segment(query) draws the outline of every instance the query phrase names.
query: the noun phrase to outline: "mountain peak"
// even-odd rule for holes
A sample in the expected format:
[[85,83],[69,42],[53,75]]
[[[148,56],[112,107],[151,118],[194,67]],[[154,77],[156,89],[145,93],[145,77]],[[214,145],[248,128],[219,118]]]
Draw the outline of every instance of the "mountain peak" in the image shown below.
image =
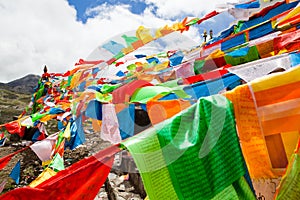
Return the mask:
[[29,74],[23,77],[12,81],[7,83],[0,83],[0,90],[1,88],[5,89],[19,93],[30,94],[31,94],[35,91],[32,90],[37,86],[38,82],[41,77],[42,76],[31,74]]

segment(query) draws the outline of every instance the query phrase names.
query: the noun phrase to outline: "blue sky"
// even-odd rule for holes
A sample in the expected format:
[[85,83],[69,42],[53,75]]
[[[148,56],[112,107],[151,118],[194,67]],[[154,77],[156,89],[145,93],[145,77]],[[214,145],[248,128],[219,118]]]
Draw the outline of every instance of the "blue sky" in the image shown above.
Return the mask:
[[135,14],[139,15],[143,13],[147,7],[152,7],[151,11],[154,15],[156,13],[157,7],[155,4],[151,3],[146,3],[145,1],[131,0],[113,0],[109,1],[101,0],[85,0],[81,1],[75,0],[68,0],[69,5],[74,6],[77,12],[76,15],[77,20],[83,23],[86,23],[87,19],[90,18],[94,18],[97,13],[94,13],[86,14],[87,9],[91,9],[101,5],[106,4],[111,6],[120,5],[128,5],[128,10],[134,14]]
[[[109,1],[101,0],[86,0],[82,1],[74,0],[68,0],[69,5],[74,7],[76,10],[76,20],[80,21],[81,23],[85,24],[89,18],[91,19],[98,15],[98,12],[88,12],[88,11],[100,6],[106,5],[107,6],[127,6],[128,10],[132,13],[137,15],[141,15],[145,12],[146,8],[150,8],[150,12],[154,15],[160,18],[167,19],[175,21],[180,21],[182,20],[191,13],[187,13],[183,12],[175,16],[171,15],[160,15],[157,13],[158,7],[157,5],[151,2],[142,1],[136,0],[113,0]],[[215,17],[214,21],[218,21],[218,23],[212,23],[212,21],[207,21],[197,27],[200,31],[204,29],[214,29],[216,33],[217,33],[228,27],[228,25],[234,20],[231,16],[225,13],[220,16]],[[201,16],[207,13],[204,10],[201,14]],[[200,17],[199,15],[194,17]]]
[[[116,35],[126,32],[135,30],[141,25],[150,28],[157,28],[173,24],[180,21],[186,17],[201,17],[215,9],[216,5],[224,3],[224,0],[215,0],[207,3],[207,0],[191,0],[187,1],[179,0],[112,0],[108,1],[98,0],[16,0],[12,1],[0,0],[0,23],[1,29],[0,36],[1,40],[0,45],[0,57],[1,61],[0,66],[1,71],[0,78],[0,82],[8,82],[28,74],[41,74],[44,65],[47,65],[50,72],[63,72],[73,68],[75,63],[81,58],[87,58],[90,53],[98,46]],[[228,27],[233,20],[229,14],[225,13],[221,15],[192,28],[187,32],[183,34],[199,43],[201,42],[201,34],[204,29],[213,29],[215,34]],[[233,2],[235,2],[239,0],[227,0]]]

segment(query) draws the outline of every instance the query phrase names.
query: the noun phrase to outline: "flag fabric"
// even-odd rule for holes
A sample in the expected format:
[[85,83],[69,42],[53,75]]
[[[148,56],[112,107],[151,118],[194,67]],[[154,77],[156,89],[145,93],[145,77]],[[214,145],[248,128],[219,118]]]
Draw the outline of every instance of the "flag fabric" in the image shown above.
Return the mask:
[[0,147],[4,146],[7,138],[5,137],[4,137],[0,139]]
[[106,104],[102,106],[103,112],[107,114],[104,117],[103,115],[101,130],[101,137],[103,140],[111,142],[112,144],[116,144],[121,142],[121,137],[120,133],[118,120],[115,109],[115,105],[113,104]]
[[299,139],[297,150],[296,148],[294,155],[293,153],[291,157],[285,175],[283,176],[279,186],[276,191],[275,198],[273,198],[277,200],[282,199],[299,199],[300,197],[300,170],[300,157],[299,153],[300,141]]
[[83,128],[82,121],[82,115],[81,115],[74,121],[73,121],[70,128],[71,134],[70,140],[66,141],[66,146],[70,147],[71,150],[75,149],[78,146],[82,144],[86,141]]
[[3,180],[1,184],[0,182],[0,192],[1,194],[7,182],[5,179],[4,182]]
[[28,146],[24,148],[10,154],[4,157],[0,158],[0,170],[1,170],[8,164],[12,157],[21,152],[27,149],[28,147]]
[[191,104],[190,101],[186,100],[178,99],[172,100],[168,100],[160,101],[156,99],[155,99],[148,101],[146,105],[147,105],[147,111],[152,125],[158,124],[158,123],[170,118],[181,111],[187,108],[192,105]]
[[134,135],[135,114],[135,105],[133,104],[124,105],[120,105],[120,107],[124,107],[121,111],[117,112],[117,108],[119,105],[117,104],[115,105],[116,113],[119,125],[119,129],[122,140],[132,136]]
[[57,138],[57,133],[51,135],[45,139],[41,141],[38,141],[31,145],[30,147],[35,153],[39,158],[42,161],[46,161],[51,159],[51,153],[56,142]]
[[85,115],[88,117],[99,120],[102,120],[102,105],[99,101],[95,100],[91,100],[88,104],[87,109],[86,107]]
[[52,158],[52,162],[49,165],[49,167],[53,168],[54,171],[57,172],[62,170],[65,169],[64,165],[64,161],[62,155],[61,157],[59,153],[56,153],[53,159]]
[[[61,74],[45,73],[40,81],[26,110],[20,117],[31,109],[30,116],[0,126],[5,128],[10,134],[19,134],[22,138],[26,126],[37,126],[52,119],[60,120],[59,129],[64,131],[58,141],[53,155],[58,152],[51,165],[55,169],[69,173],[68,169],[62,170],[62,155],[65,147],[75,148],[85,142],[83,125],[86,117],[91,118],[93,127],[101,133],[102,138],[116,144],[137,131],[133,118],[134,104],[141,105],[144,109],[147,102],[147,111],[154,127],[142,133],[146,140],[136,137],[125,142],[131,152],[140,151],[148,153],[144,158],[134,155],[142,174],[150,198],[196,199],[201,198],[250,198],[254,197],[249,189],[249,180],[243,177],[247,172],[239,149],[238,141],[234,134],[234,125],[229,103],[217,95],[199,100],[201,96],[208,96],[230,90],[241,84],[242,78],[250,83],[225,94],[233,103],[242,149],[252,178],[275,178],[282,175],[299,137],[300,120],[299,97],[299,73],[289,67],[299,66],[299,42],[300,34],[299,1],[269,2],[273,6],[264,7],[259,13],[251,15],[250,9],[258,6],[258,0],[251,0],[237,5],[231,4],[225,9],[234,16],[242,17],[248,21],[240,21],[207,42],[190,44],[186,38],[181,39],[175,31],[187,31],[191,26],[220,14],[221,10],[210,12],[202,18],[185,19],[181,22],[155,30],[140,26],[137,31],[130,32],[113,39],[96,49],[87,60],[80,59],[75,69]],[[84,179],[100,168],[107,174],[109,169],[101,166],[90,171],[73,171],[66,175],[61,173],[37,184],[35,188],[20,188],[2,198],[19,198],[20,192],[28,198],[34,190],[39,198],[49,195],[52,199],[60,198],[58,192],[62,193],[63,198],[85,198],[84,191],[88,198],[92,198],[88,190],[96,191],[93,177],[89,180]],[[48,141],[43,143],[38,143],[32,147],[44,164],[48,162],[53,148],[52,142]],[[89,183],[78,191],[67,181],[84,180]],[[210,125],[220,121],[224,113],[224,124],[230,124],[226,130],[218,130]],[[278,67],[288,70],[280,75],[269,75],[265,80],[256,78],[271,73]],[[172,87],[160,84],[170,80],[184,82],[185,86]],[[33,137],[34,141],[43,139],[46,133],[44,128],[40,127]],[[156,40],[151,51],[139,52],[134,50]],[[11,154],[0,159],[0,169],[4,168],[15,154]],[[120,110],[116,114],[117,104],[129,104],[128,109]],[[239,75],[227,73],[230,69],[220,71],[227,66],[234,66],[231,71]],[[263,66],[254,60],[270,57],[270,62],[261,59]],[[180,42],[180,49],[167,49]],[[285,58],[279,61],[273,56],[278,54]],[[185,183],[196,186],[191,191]],[[63,185],[71,192],[65,194]],[[161,52],[154,55],[152,49]],[[169,33],[169,37],[159,39]],[[179,76],[185,79],[175,80]],[[130,144],[134,140],[138,145]],[[78,169],[85,170],[79,164]],[[156,162],[147,164],[148,160]],[[166,49],[158,49],[161,45]],[[130,122],[121,118],[129,118]],[[59,181],[58,187],[53,185]],[[55,164],[58,158],[59,165]]]
[[118,88],[112,92],[113,98],[113,102],[114,104],[119,103],[129,102],[130,98],[137,88],[139,88],[147,86],[151,86],[154,85],[146,81],[142,80],[135,80],[131,82]]
[[114,158],[114,154],[121,150],[115,146],[111,146],[99,152],[94,155],[79,161],[68,168],[59,172],[54,176],[45,181],[33,188],[28,186],[14,189],[0,196],[0,200],[16,200],[20,199],[25,200],[38,200],[43,199],[47,200],[58,199],[69,199],[78,200],[82,199],[89,200],[93,200],[99,191],[101,187],[105,181],[110,171]]
[[20,173],[21,165],[20,160],[19,160],[14,167],[11,172],[9,176],[17,183],[15,184],[19,184],[20,178]]
[[21,127],[18,121],[13,121],[8,123],[7,123],[4,125],[7,131],[11,134],[17,134],[21,137],[25,136],[24,135],[24,133],[25,127]]
[[237,124],[239,136],[244,156],[249,169],[251,178],[275,178],[283,175],[284,170],[288,163],[288,159],[292,155],[298,140],[300,127],[298,122],[300,119],[299,114],[299,108],[298,104],[300,96],[300,91],[299,87],[300,81],[300,67],[296,67],[284,72],[270,75],[253,81],[246,85],[240,86],[231,91],[225,93],[226,97],[231,100],[234,106],[235,116]]
[[242,78],[244,81],[249,82],[257,78],[268,75],[269,74],[274,70],[278,69],[287,70],[291,67],[291,63],[288,54],[283,54],[281,55],[275,56],[267,58],[262,59],[248,63],[228,68],[228,71]]
[[246,171],[236,132],[233,112],[231,103],[227,99],[220,95],[215,95],[204,98],[200,98],[197,103],[167,120],[127,140],[122,143],[129,151],[133,157],[141,174],[146,191],[150,199],[207,199],[228,197],[224,199],[256,199],[248,184],[243,177]]
[[57,174],[57,172],[56,172],[50,168],[48,166],[36,179],[29,184],[30,187],[35,187],[43,182],[47,180],[53,176]]

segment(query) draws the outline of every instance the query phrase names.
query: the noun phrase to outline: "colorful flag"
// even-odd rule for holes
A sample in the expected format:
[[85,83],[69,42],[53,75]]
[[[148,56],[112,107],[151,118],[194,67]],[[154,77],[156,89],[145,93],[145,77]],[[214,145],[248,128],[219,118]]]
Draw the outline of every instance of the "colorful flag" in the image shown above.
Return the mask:
[[56,172],[50,168],[48,166],[36,179],[29,184],[30,187],[35,187],[43,182],[47,180],[53,176],[57,174],[57,172]]
[[14,167],[11,172],[9,176],[17,183],[15,184],[19,184],[20,178],[20,173],[21,165],[20,160],[19,160]]
[[56,153],[53,159],[52,158],[52,162],[49,165],[49,167],[53,168],[54,171],[57,172],[62,170],[65,169],[64,165],[64,161],[62,155],[61,157],[59,153]]
[[279,186],[277,189],[274,199],[278,200],[283,199],[299,199],[300,195],[300,156],[299,154],[300,140],[299,140],[297,149],[296,149],[294,154],[291,157],[285,175],[283,176]]
[[116,144],[121,142],[121,137],[120,133],[118,120],[115,109],[115,105],[113,104],[105,104],[102,106],[102,110],[105,115],[103,116],[101,130],[101,137],[103,140],[111,142],[112,144]]
[[299,105],[300,91],[299,87],[300,81],[300,67],[296,67],[284,72],[275,74],[252,81],[247,85],[243,85],[225,94],[233,103],[240,141],[245,159],[248,166],[251,178],[275,178],[281,176],[288,163],[288,159],[292,155],[298,140],[300,127],[298,122],[300,118],[298,114],[300,112]]
[[1,194],[7,182],[5,179],[3,182],[2,180],[2,183],[0,185],[0,192]]
[[93,119],[102,120],[102,105],[99,101],[95,100],[92,100],[88,103],[85,113],[86,116],[91,118]]
[[71,136],[70,141],[64,141],[66,142],[66,146],[69,146],[71,150],[75,149],[78,146],[84,143],[85,141],[85,136],[82,123],[82,115],[80,115],[73,123],[72,121],[71,128]]
[[129,151],[133,157],[141,174],[146,191],[150,199],[208,199],[221,197],[229,192],[234,199],[256,199],[244,177],[246,171],[236,132],[233,112],[231,103],[225,98],[219,95],[215,95],[206,98],[202,98],[195,104],[167,120],[133,137],[122,143]]
[[41,141],[38,141],[31,145],[30,147],[35,153],[39,158],[42,161],[46,161],[51,159],[51,153],[56,142],[57,138],[57,133],[51,135],[45,139]]
[[28,146],[24,148],[10,154],[4,157],[0,158],[0,170],[4,168],[9,162],[13,156],[27,149],[28,147]]
[[[135,106],[134,104],[130,104],[128,105],[124,105],[124,107],[122,110],[116,113],[119,125],[119,129],[122,140],[127,138],[133,136],[134,132],[135,116]],[[115,107],[116,111],[119,105],[117,104],[116,103]],[[122,106],[123,108],[123,105],[121,105]]]
[[11,134],[17,134],[21,137],[25,136],[24,135],[24,133],[25,127],[21,127],[18,121],[13,121],[11,122],[10,122],[6,124],[4,124],[5,127],[7,131]]
[[278,69],[287,70],[291,68],[291,64],[290,59],[288,54],[282,54],[284,55],[280,55],[266,58],[236,66],[232,67],[227,70],[234,74],[235,74],[243,79],[244,81],[249,82],[257,78],[265,76],[272,72],[273,70]]
[[2,137],[4,138],[0,139],[0,147],[4,146],[7,138],[6,137]]
[[33,188],[28,186],[14,189],[0,196],[0,200],[13,200],[17,199],[28,200],[38,200],[42,199],[46,200],[61,199],[68,199],[79,200],[83,199],[88,200],[94,200],[101,187],[107,178],[114,160],[114,154],[120,151],[119,147],[112,146],[99,152],[94,155],[84,159],[74,164],[68,168],[59,172],[54,176],[45,181]]

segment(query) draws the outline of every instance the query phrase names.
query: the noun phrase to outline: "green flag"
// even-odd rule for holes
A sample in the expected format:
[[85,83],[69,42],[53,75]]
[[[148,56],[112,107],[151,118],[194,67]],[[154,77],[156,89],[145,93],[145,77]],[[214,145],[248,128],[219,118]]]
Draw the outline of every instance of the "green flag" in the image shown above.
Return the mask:
[[[218,199],[218,193],[226,191],[235,195],[224,199],[255,199],[254,195],[247,183],[243,178],[246,171],[236,132],[234,118],[231,104],[226,98],[221,95],[215,95],[208,97],[202,98],[194,105],[171,118],[155,126],[128,140],[123,143],[131,153],[141,173],[146,191],[150,199],[169,199],[169,195],[164,193],[167,191],[172,195],[172,199],[210,199],[214,198]],[[225,196],[221,194],[219,199]]]
[[49,165],[49,167],[53,168],[53,170],[57,172],[65,169],[64,165],[64,161],[62,157],[61,157],[59,153],[56,153],[54,157]]
[[289,164],[287,168],[286,173],[283,177],[278,188],[278,190],[275,197],[276,200],[285,199],[283,200],[294,199],[299,199],[300,197],[300,163],[299,152],[297,152],[292,155],[290,159]]

